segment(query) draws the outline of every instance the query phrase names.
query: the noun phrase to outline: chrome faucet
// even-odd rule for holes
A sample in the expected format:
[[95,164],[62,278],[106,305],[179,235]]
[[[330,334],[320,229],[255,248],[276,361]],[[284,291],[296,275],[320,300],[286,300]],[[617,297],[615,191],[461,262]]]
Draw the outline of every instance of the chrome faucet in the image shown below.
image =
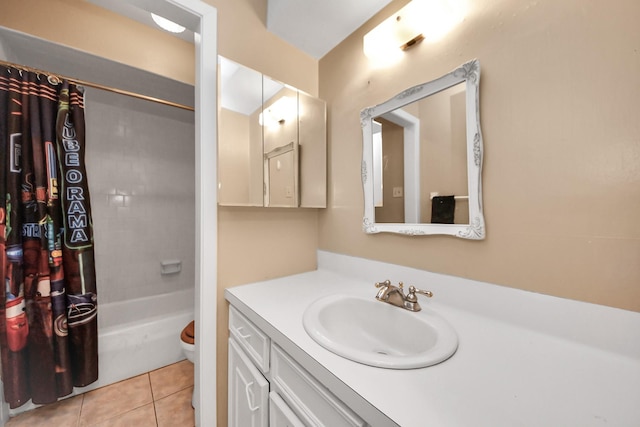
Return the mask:
[[434,296],[432,292],[418,289],[413,286],[409,286],[409,293],[405,296],[403,288],[403,282],[399,282],[397,287],[391,284],[390,280],[386,280],[383,282],[379,282],[375,283],[376,288],[381,288],[376,295],[377,300],[415,312],[420,311],[421,307],[417,300],[417,294],[421,294],[430,297]]
[[405,297],[403,290],[403,283],[400,281],[397,287],[391,284],[390,280],[386,280],[383,282],[379,282],[374,285],[380,289],[375,297],[380,301],[385,302],[393,305],[401,307],[404,305]]

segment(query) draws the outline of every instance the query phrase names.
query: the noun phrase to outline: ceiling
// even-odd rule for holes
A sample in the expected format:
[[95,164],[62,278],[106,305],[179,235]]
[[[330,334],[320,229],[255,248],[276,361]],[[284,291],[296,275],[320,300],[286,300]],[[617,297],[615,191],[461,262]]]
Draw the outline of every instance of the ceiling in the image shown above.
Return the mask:
[[390,2],[392,0],[268,0],[267,23],[267,29],[286,41],[317,59],[321,58]]
[[[289,43],[317,59],[322,57],[368,20],[392,0],[267,0],[267,12],[266,23],[267,29]],[[123,0],[87,0],[93,3],[150,26],[155,26],[149,14],[135,7]],[[189,41],[193,41],[193,34],[188,31],[177,36]]]

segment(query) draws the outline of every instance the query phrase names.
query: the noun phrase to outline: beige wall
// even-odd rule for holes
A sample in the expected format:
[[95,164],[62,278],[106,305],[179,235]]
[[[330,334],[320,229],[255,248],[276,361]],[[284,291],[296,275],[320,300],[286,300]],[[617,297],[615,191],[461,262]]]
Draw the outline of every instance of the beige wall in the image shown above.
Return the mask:
[[[320,213],[320,248],[523,289],[541,293],[640,311],[640,86],[635,79],[640,72],[640,55],[638,51],[640,3],[635,0],[607,2],[577,0],[524,2],[513,0],[473,0],[465,20],[441,42],[431,44],[424,42],[407,51],[402,63],[385,70],[373,70],[362,53],[362,35],[405,3],[396,1],[320,61],[320,97],[328,102],[330,170],[329,209]],[[360,109],[379,103],[406,88],[435,78],[476,57],[482,66],[480,90],[481,122],[485,145],[483,183],[487,236],[486,241],[468,241],[445,236],[413,237],[394,235],[367,235],[362,232],[361,142]]]
[[[317,211],[296,209],[232,208],[221,208],[219,209],[218,304],[218,425],[226,425],[227,306],[222,293],[225,287],[312,270],[316,267],[317,231]],[[182,81],[194,83],[194,47],[161,31],[144,26],[80,0],[24,0],[3,2],[0,25],[11,28]],[[318,61],[299,51],[267,31],[264,24],[266,12],[266,0],[206,0],[218,9],[219,54],[317,96],[318,92]]]

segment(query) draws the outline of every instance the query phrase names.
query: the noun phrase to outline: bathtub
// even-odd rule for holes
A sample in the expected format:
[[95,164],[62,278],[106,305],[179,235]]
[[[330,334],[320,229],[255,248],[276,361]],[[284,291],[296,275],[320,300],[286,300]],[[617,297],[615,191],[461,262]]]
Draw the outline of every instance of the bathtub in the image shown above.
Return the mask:
[[[97,381],[85,387],[76,387],[70,396],[82,393],[142,374],[185,359],[180,344],[180,332],[194,317],[194,289],[170,293],[152,297],[141,298],[128,301],[98,305],[98,336],[99,377]],[[11,411],[5,403],[0,409],[0,427],[8,417],[40,406],[30,402]],[[2,395],[0,386],[0,398]]]
[[99,305],[98,311],[99,353],[99,377],[97,381],[86,387],[75,389],[80,393],[120,381],[185,359],[180,344],[180,332],[194,317],[194,289],[136,299],[128,301]]

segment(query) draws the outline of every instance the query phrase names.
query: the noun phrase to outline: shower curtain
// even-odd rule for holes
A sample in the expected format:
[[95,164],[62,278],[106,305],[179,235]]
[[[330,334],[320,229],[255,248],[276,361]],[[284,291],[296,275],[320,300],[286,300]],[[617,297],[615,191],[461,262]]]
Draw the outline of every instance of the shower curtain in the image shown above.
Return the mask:
[[97,380],[97,301],[90,202],[84,162],[84,98],[82,88],[65,80],[14,68],[1,67],[0,75],[0,270],[4,283],[0,288],[0,350],[5,399],[13,409],[31,400],[37,404],[50,403],[72,392],[73,386],[85,386]]

